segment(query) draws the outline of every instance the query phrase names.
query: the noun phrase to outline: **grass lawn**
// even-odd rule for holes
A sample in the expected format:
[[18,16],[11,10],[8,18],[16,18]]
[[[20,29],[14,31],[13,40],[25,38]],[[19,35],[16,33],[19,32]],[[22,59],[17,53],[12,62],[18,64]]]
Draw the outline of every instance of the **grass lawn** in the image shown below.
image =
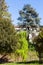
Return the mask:
[[20,64],[10,63],[6,63],[4,64],[0,64],[1,65],[43,65],[43,64],[37,64],[39,63],[31,64],[33,63],[29,64]]

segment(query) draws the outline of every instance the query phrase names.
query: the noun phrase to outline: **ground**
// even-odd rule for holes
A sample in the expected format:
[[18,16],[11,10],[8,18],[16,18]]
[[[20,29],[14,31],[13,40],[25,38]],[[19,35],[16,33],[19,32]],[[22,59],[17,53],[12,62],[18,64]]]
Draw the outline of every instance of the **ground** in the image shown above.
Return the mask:
[[6,63],[4,64],[0,64],[1,65],[43,65],[43,64],[37,64],[39,63],[31,64],[20,64],[10,63]]

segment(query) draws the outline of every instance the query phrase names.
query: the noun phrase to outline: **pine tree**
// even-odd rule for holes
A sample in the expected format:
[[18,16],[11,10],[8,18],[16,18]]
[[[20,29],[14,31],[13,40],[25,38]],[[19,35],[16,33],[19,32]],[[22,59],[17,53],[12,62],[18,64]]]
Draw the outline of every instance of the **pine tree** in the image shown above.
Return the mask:
[[4,52],[9,53],[11,53],[15,51],[18,39],[17,38],[16,32],[13,24],[12,23],[12,19],[11,21],[10,17],[7,6],[5,2],[5,0],[0,0],[0,53],[6,53]]
[[[39,25],[40,25],[40,18],[39,15],[36,11],[31,5],[28,5],[28,4],[27,5],[24,5],[23,9],[19,11],[19,14],[20,16],[18,17],[18,20],[20,20],[19,26],[21,26],[23,28],[25,27],[27,31],[28,34],[27,34],[27,37],[29,41],[32,43],[32,40],[34,37],[36,35],[34,33],[32,33],[34,31],[35,28],[37,30],[37,27],[39,29]],[[34,34],[34,35],[31,35],[31,39],[29,38],[30,36],[29,34]],[[33,37],[32,37],[33,36]]]
[[23,9],[19,11],[19,13],[20,17],[18,17],[18,21],[19,19],[21,24],[20,25],[27,27],[28,26],[37,25],[35,26],[39,25],[40,21],[39,15],[38,14],[34,8],[30,5],[26,4],[28,5],[24,5]]
[[0,19],[3,18],[9,18],[10,17],[10,13],[8,11],[8,7],[6,3],[5,4],[5,0],[0,0]]

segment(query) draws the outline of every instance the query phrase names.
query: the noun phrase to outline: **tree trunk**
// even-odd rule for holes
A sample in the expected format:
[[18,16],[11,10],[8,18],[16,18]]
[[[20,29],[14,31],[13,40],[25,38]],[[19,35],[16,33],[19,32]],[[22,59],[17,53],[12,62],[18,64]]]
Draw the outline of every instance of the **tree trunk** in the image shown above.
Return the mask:
[[39,54],[39,63],[43,63],[42,62],[41,51]]

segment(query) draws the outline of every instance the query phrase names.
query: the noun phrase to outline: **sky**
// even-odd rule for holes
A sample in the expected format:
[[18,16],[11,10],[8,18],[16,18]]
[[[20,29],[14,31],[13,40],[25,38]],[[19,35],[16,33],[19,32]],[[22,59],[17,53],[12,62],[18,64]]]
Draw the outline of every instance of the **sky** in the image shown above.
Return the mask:
[[36,8],[37,14],[38,12],[41,19],[40,24],[43,25],[43,0],[6,0],[7,5],[9,6],[8,10],[11,14],[12,20],[13,18],[13,24],[16,25],[18,24],[16,23],[20,22],[16,19],[19,17],[19,11],[22,10],[23,6],[27,4],[30,4],[35,10]]

